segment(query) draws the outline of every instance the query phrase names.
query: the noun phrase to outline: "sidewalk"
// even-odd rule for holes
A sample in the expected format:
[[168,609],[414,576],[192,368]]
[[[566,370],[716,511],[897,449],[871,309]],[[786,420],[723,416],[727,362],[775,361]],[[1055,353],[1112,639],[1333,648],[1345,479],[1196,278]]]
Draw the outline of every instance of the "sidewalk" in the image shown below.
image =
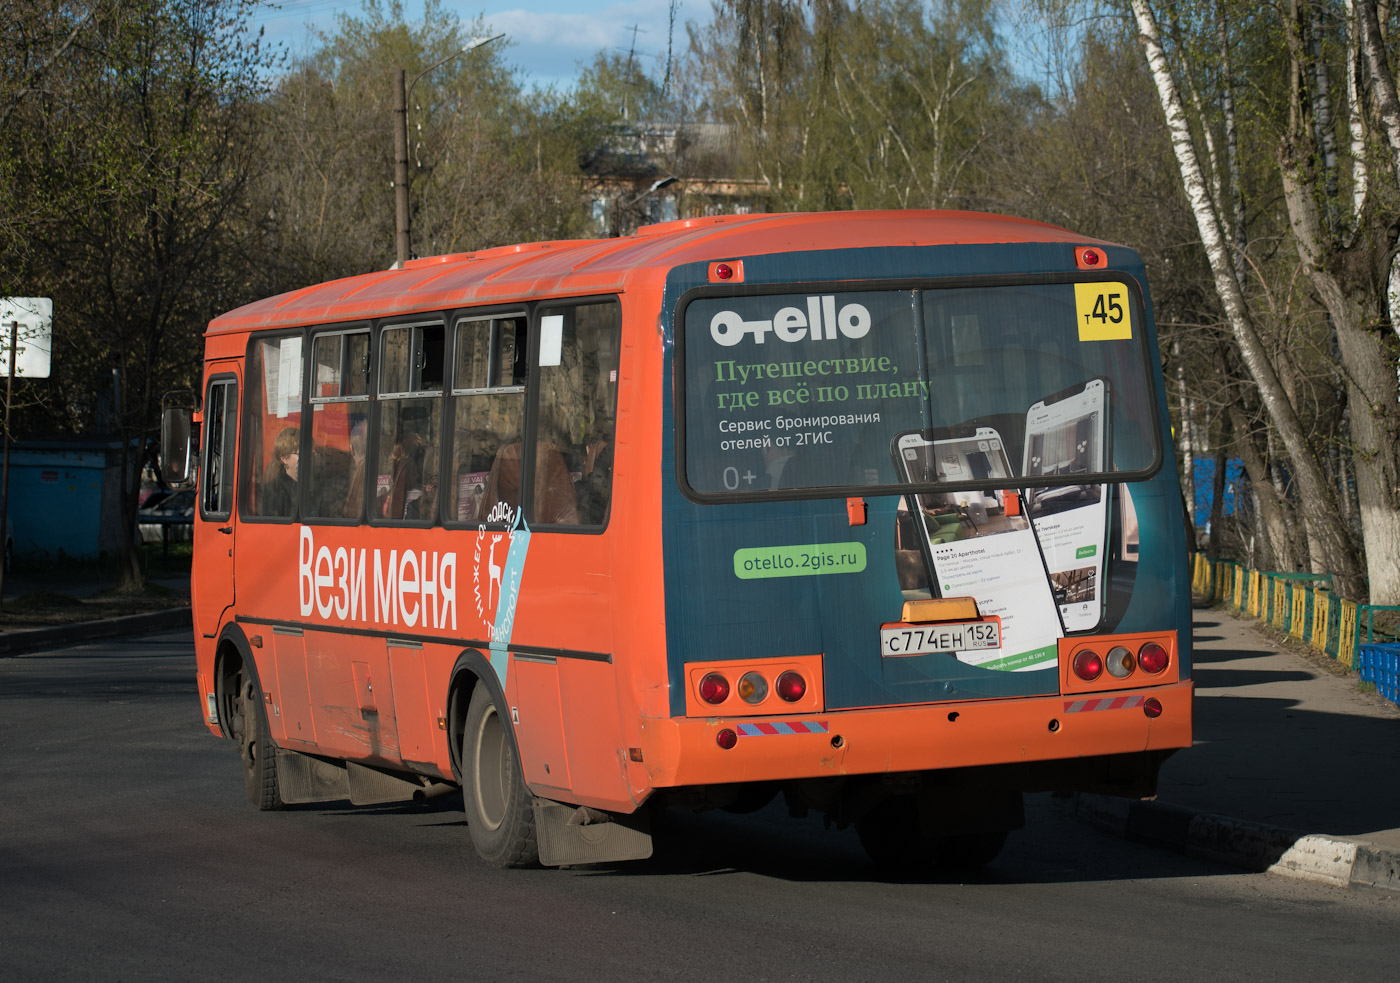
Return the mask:
[[[174,602],[184,599],[181,606],[147,611],[116,617],[104,617],[39,627],[0,627],[0,658],[50,648],[83,643],[102,638],[143,632],[187,628],[191,626],[191,610],[189,606],[190,578],[187,573],[177,576],[158,576],[149,578],[147,582],[165,587],[176,595]],[[71,577],[58,578],[50,574],[34,577],[10,574],[4,578],[4,605],[8,606],[23,594],[34,591],[80,599],[90,598],[112,589],[113,583],[90,572],[81,572]]]
[[1156,803],[1136,803],[1082,795],[1078,810],[1085,819],[1123,835],[1240,866],[1340,884],[1400,888],[1400,709],[1373,693],[1362,693],[1356,675],[1334,675],[1297,652],[1282,650],[1245,620],[1218,609],[1196,608],[1194,612],[1195,746],[1179,752],[1163,766]]

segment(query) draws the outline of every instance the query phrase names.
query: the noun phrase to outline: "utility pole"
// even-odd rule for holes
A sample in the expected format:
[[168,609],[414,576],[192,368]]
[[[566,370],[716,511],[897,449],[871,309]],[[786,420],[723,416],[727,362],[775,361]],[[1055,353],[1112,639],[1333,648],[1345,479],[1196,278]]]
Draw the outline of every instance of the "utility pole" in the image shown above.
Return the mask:
[[400,67],[396,72],[394,95],[394,131],[395,165],[394,179],[396,214],[396,231],[395,236],[397,265],[401,268],[411,255],[410,246],[407,141],[407,95],[405,83],[405,71]]
[[460,55],[505,36],[499,34],[489,37],[475,37],[464,46],[424,69],[406,84],[406,71],[400,67],[395,73],[394,116],[395,171],[394,176],[396,220],[395,244],[396,252],[396,266],[400,268],[412,257],[410,229],[409,176],[409,133],[407,112],[408,98],[413,88],[422,77]]
[[5,402],[3,465],[3,476],[0,480],[0,606],[3,602],[4,564],[4,550],[6,545],[8,526],[8,485],[11,443],[10,438],[10,428],[12,387],[16,368],[18,320],[12,319],[10,325],[8,367]]

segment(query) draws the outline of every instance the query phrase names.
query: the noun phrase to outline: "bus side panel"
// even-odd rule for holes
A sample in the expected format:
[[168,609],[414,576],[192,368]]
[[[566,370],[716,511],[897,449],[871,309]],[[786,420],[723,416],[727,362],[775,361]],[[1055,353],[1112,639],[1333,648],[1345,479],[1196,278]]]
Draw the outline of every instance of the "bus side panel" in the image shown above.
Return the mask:
[[507,691],[516,720],[515,732],[525,781],[540,794],[557,798],[560,791],[567,792],[571,786],[568,751],[566,746],[560,688],[561,667],[556,662],[517,657],[512,660],[510,686]]
[[391,642],[388,647],[389,679],[392,689],[393,717],[397,731],[399,757],[405,764],[421,770],[432,765],[436,750],[433,736],[436,730],[436,716],[431,713],[428,693],[424,647],[420,645],[396,645]]
[[[527,781],[543,796],[561,788],[569,789],[568,801],[617,812],[632,812],[651,788],[641,764],[631,759],[629,750],[640,746],[640,718],[644,707],[665,708],[664,588],[660,550],[661,421],[656,409],[661,393],[661,344],[655,328],[660,287],[643,283],[623,299],[623,326],[611,505],[607,527],[600,533],[563,533],[540,529],[531,533],[511,644],[556,651],[557,712],[549,703],[553,691],[546,685],[517,687],[521,720],[517,732]],[[566,750],[567,783],[560,783],[555,762]],[[556,711],[562,727],[562,749],[551,732]],[[518,680],[524,661],[512,659],[510,681]],[[530,732],[541,718],[547,721],[547,737]]]

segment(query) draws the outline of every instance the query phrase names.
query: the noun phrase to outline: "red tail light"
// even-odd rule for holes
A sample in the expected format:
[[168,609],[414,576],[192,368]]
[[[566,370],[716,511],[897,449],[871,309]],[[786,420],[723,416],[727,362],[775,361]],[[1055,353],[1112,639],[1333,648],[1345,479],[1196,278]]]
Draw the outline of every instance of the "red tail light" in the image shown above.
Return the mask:
[[702,678],[699,685],[699,695],[704,702],[714,705],[722,703],[729,695],[730,687],[726,678],[719,673],[711,672]]
[[717,732],[716,737],[717,745],[722,749],[728,750],[733,748],[737,742],[737,734],[731,729],[726,728]]
[[1074,656],[1072,667],[1076,675],[1083,680],[1091,681],[1097,678],[1103,671],[1103,662],[1098,654],[1090,650],[1082,650]]
[[1169,656],[1167,650],[1161,645],[1155,642],[1149,642],[1140,649],[1138,659],[1139,665],[1145,672],[1156,674],[1165,670],[1169,662]]
[[1162,703],[1154,698],[1150,698],[1145,701],[1143,708],[1145,714],[1149,719],[1154,719],[1160,716],[1163,711]]
[[792,671],[786,671],[779,676],[776,682],[776,690],[781,699],[787,702],[796,702],[804,696],[806,691],[806,681],[799,673]]

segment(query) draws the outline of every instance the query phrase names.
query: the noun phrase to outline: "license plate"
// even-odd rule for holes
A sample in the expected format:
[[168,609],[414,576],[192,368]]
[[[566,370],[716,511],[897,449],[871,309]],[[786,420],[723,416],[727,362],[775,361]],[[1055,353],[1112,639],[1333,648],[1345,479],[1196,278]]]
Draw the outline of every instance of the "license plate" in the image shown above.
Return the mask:
[[999,621],[954,622],[925,625],[912,625],[881,628],[882,657],[901,657],[943,652],[974,650],[999,649],[1001,645]]

